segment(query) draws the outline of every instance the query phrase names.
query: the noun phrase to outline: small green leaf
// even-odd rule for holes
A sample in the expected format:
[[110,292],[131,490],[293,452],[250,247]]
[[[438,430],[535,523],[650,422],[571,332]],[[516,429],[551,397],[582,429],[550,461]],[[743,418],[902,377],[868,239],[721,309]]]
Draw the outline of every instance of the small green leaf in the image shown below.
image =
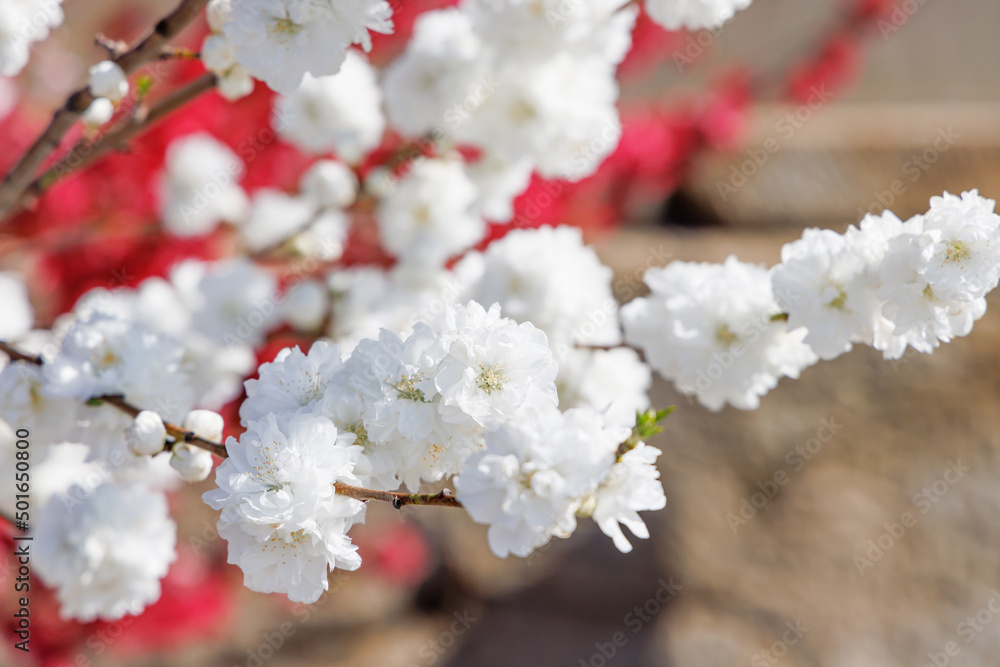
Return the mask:
[[154,81],[149,75],[143,74],[138,77],[136,86],[138,99],[143,100],[149,93],[154,85]]
[[639,442],[644,441],[662,432],[663,428],[658,423],[675,411],[676,405],[660,410],[651,409],[644,412],[637,412],[636,423],[629,437],[619,445],[616,457],[620,460],[623,455],[637,446]]

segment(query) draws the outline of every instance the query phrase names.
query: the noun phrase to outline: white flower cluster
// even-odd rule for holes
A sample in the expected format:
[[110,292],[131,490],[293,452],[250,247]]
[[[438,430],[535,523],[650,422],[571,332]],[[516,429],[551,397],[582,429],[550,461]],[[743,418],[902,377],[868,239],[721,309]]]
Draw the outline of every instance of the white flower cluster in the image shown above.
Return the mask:
[[651,18],[657,23],[669,30],[691,29],[695,30],[717,28],[733,17],[736,12],[748,8],[752,0],[646,0],[645,7]]
[[391,8],[387,0],[339,0],[335,3],[330,0],[230,0],[230,10],[221,31],[232,46],[236,62],[252,76],[263,81],[274,90],[281,93],[290,93],[298,87],[307,73],[317,77],[336,74],[344,62],[348,47],[357,43],[367,50],[371,47],[369,32],[392,33]]
[[808,229],[801,240],[787,245],[782,252],[782,264],[775,268],[773,279],[775,290],[786,296],[789,326],[807,329],[806,341],[823,359],[831,359],[849,350],[855,342],[875,346],[889,359],[901,357],[907,346],[926,353],[957,336],[966,336],[986,308],[984,295],[997,286],[1000,269],[1000,217],[994,213],[995,203],[973,191],[957,196],[949,194],[931,199],[929,212],[903,222],[887,211],[880,216],[866,216],[858,228],[852,227],[844,234]]
[[230,456],[217,470],[218,489],[205,494],[205,501],[221,512],[219,533],[229,541],[229,560],[244,569],[246,585],[256,591],[285,592],[295,601],[315,601],[327,586],[327,568],[355,569],[361,563],[346,532],[364,516],[364,504],[333,491],[338,483],[390,492],[403,486],[415,492],[423,482],[439,482],[454,475],[458,496],[476,520],[490,525],[490,544],[498,555],[525,555],[554,536],[566,537],[575,528],[575,515],[593,515],[621,549],[628,550],[618,524],[628,525],[640,538],[647,535],[635,512],[662,507],[665,501],[653,463],[656,451],[641,447],[618,460],[618,448],[632,430],[589,407],[559,412],[556,385],[557,365],[544,333],[529,323],[520,324],[501,316],[497,304],[488,310],[472,300],[465,305],[449,305],[432,324],[417,322],[404,337],[383,329],[376,339],[362,339],[345,360],[337,347],[317,341],[306,355],[296,348],[285,350],[246,384],[247,399],[240,408],[245,434],[226,443]]
[[89,68],[88,85],[93,95],[108,99],[111,103],[119,102],[129,92],[129,86],[127,76],[119,65],[111,61],[103,61]]
[[125,485],[109,482],[92,489],[76,485],[68,488],[64,496],[52,497],[37,515],[33,551],[38,573],[47,584],[56,588],[62,616],[87,622],[99,618],[116,619],[128,614],[137,614],[160,597],[160,582],[175,559],[176,526],[169,516],[165,495],[137,484]]
[[762,267],[743,263],[731,257],[723,264],[674,262],[663,268],[647,270],[644,280],[651,290],[650,296],[633,300],[621,309],[626,342],[643,350],[649,364],[686,395],[696,395],[703,405],[718,411],[726,402],[743,409],[757,409],[761,396],[776,386],[781,376],[797,377],[800,371],[816,361],[815,355],[802,341],[805,331],[790,331],[785,322],[772,319],[780,310],[772,294],[769,272]]
[[205,133],[197,133],[174,141],[168,148],[160,188],[160,212],[165,229],[173,235],[185,237],[202,235],[210,232],[222,221],[236,223],[246,215],[249,200],[237,181],[243,176],[244,165],[237,155],[225,145]]
[[224,31],[232,12],[232,0],[210,0],[206,8],[207,19],[211,31],[202,44],[201,57],[206,69],[215,74],[218,80],[217,85],[220,94],[231,102],[250,94],[254,89],[253,79],[250,74],[237,60],[236,48]]
[[308,153],[323,154],[334,152],[340,159],[353,164],[358,163],[380,143],[385,127],[385,120],[381,110],[382,95],[376,80],[376,73],[363,55],[355,51],[348,51],[343,64],[336,74],[315,77],[307,74],[299,87],[290,94],[278,96],[272,123],[281,136]]
[[[165,448],[166,434],[161,414],[170,419],[184,418],[185,428],[196,427],[198,413],[188,413],[193,399],[183,347],[172,339],[109,312],[89,310],[57,324],[58,339],[30,333],[22,346],[41,350],[43,365],[17,360],[0,369],[0,453],[5,469],[13,469],[16,451],[13,426],[28,431],[32,445],[31,502],[36,511],[31,522],[38,572],[43,582],[55,588],[63,616],[86,621],[118,618],[127,613],[136,614],[160,596],[160,582],[174,558],[175,528],[168,515],[164,492],[179,481],[171,466],[185,479],[205,479],[213,462],[206,451],[185,452],[185,444],[174,445],[174,455],[157,455]],[[157,412],[142,412],[134,423],[126,413],[94,404],[94,399],[114,396]],[[15,503],[9,486],[0,494],[0,506],[9,511]]]
[[585,245],[580,229],[565,226],[513,231],[491,243],[484,252],[468,251],[451,271],[402,264],[388,271],[369,266],[331,273],[329,282],[334,295],[332,325],[328,335],[349,350],[362,339],[377,336],[380,327],[409,334],[416,319],[432,319],[442,312],[445,304],[466,302],[499,303],[503,315],[521,323],[529,322],[544,332],[560,370],[556,380],[562,408],[587,407],[605,411],[631,426],[636,412],[649,407],[647,392],[651,382],[650,370],[632,349],[595,349],[621,344],[617,302],[612,291],[612,271],[601,264],[592,248]]
[[603,0],[575,4],[551,0],[532,2],[525,0],[466,0],[458,8],[427,12],[417,19],[414,36],[404,53],[387,70],[384,85],[390,124],[411,137],[435,132],[480,148],[493,176],[482,182],[515,195],[534,165],[546,177],[578,179],[593,172],[618,141],[620,125],[615,105],[618,93],[614,69],[628,49],[636,11],[619,0]]
[[51,30],[59,26],[63,21],[62,0],[5,0],[0,11],[0,76],[11,77],[21,72],[29,58],[29,48],[33,42],[44,40]]
[[584,409],[572,409],[562,413],[554,407],[537,405],[523,411],[514,419],[486,434],[484,447],[470,456],[455,480],[458,497],[475,520],[489,525],[488,536],[491,549],[499,556],[515,555],[526,556],[555,537],[568,537],[576,528],[578,515],[592,517],[622,552],[630,551],[631,547],[621,531],[620,524],[626,525],[637,537],[646,538],[649,533],[636,511],[663,509],[666,499],[653,464],[660,451],[643,444],[617,459],[618,446],[629,436],[630,429],[607,423],[599,413]]
[[231,149],[207,134],[199,133],[176,140],[168,148],[160,189],[160,210],[165,229],[177,236],[200,236],[213,232],[222,221],[234,225],[247,251],[258,252],[288,242],[301,254],[329,261],[341,257],[350,219],[344,210],[354,203],[358,188],[357,178],[345,164],[329,160],[318,160],[303,176],[299,193],[293,196],[275,189],[263,188],[249,198],[238,182],[244,173],[244,163]]
[[0,272],[0,312],[3,316],[0,320],[0,340],[15,341],[26,335],[32,327],[34,317],[33,310],[29,301],[26,286],[17,274],[10,272]]
[[986,309],[985,294],[997,286],[1000,275],[1000,216],[994,213],[995,203],[973,191],[957,196],[946,193],[931,200],[929,212],[903,222],[890,212],[869,216],[843,234],[813,228],[782,249],[782,262],[770,271],[730,259],[723,265],[676,263],[646,272],[645,279],[652,293],[627,305],[622,312],[627,341],[643,350],[649,362],[684,394],[695,395],[707,407],[718,410],[725,402],[744,409],[756,408],[761,397],[783,376],[794,377],[818,358],[830,360],[850,350],[855,342],[875,347],[889,360],[901,357],[908,346],[925,354],[955,337],[967,335]]

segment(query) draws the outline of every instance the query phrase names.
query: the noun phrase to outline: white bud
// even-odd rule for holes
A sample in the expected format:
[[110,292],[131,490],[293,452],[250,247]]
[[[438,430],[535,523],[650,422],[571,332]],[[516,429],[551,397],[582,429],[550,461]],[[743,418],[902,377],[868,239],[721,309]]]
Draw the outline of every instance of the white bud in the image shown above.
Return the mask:
[[173,447],[170,464],[180,475],[185,482],[198,482],[207,478],[212,470],[213,462],[212,453],[188,444],[179,444]]
[[328,309],[328,292],[325,286],[318,281],[310,280],[303,280],[289,287],[282,309],[284,318],[295,328],[299,330],[314,330],[321,325]]
[[128,92],[129,86],[127,77],[121,67],[111,61],[103,61],[89,68],[89,88],[94,96],[107,98],[112,102],[116,102],[122,99]]
[[254,89],[254,80],[242,66],[236,65],[228,70],[224,76],[219,77],[217,88],[220,94],[229,101],[234,101],[242,98],[250,94]]
[[149,456],[160,452],[163,448],[166,436],[166,431],[163,421],[157,413],[149,411],[141,411],[135,418],[131,425],[126,430],[124,436],[126,444],[133,453],[139,456]]
[[203,43],[201,50],[201,56],[204,66],[210,71],[217,74],[223,74],[236,64],[236,51],[232,43],[223,34],[215,34],[207,37]]
[[354,173],[344,163],[328,160],[319,160],[304,175],[301,182],[301,188],[304,195],[311,200],[319,207],[330,207],[345,208],[354,202],[357,194],[358,181]]
[[193,410],[188,413],[183,420],[182,427],[185,431],[193,432],[197,436],[210,441],[216,442],[220,442],[222,438],[224,426],[224,420],[220,414],[207,410]]
[[229,20],[231,13],[231,5],[230,0],[211,0],[206,7],[206,14],[209,25],[213,32],[221,32],[226,24]]
[[95,99],[83,114],[81,118],[83,124],[90,128],[97,128],[102,126],[111,120],[114,114],[114,104],[107,98],[100,97]]

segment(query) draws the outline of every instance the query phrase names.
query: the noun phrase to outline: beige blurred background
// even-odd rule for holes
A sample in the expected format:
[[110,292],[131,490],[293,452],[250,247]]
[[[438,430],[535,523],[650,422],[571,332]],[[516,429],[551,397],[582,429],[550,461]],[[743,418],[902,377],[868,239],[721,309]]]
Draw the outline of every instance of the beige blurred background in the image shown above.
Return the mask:
[[[658,381],[652,396],[656,406],[679,405],[658,440],[668,509],[646,516],[653,537],[622,556],[604,536],[589,528],[527,560],[497,560],[487,549],[484,530],[456,513],[431,509],[405,514],[430,534],[435,550],[433,575],[413,594],[346,576],[305,621],[262,596],[243,591],[230,635],[215,643],[153,658],[148,664],[253,665],[253,650],[286,622],[293,630],[265,664],[279,666],[372,666],[449,665],[453,667],[562,666],[722,667],[732,665],[855,667],[995,665],[1000,651],[1000,552],[1000,298],[995,296],[972,334],[928,355],[913,355],[891,364],[867,347],[809,369],[799,381],[784,380],[756,412],[708,412]],[[872,38],[863,76],[852,92],[816,111],[733,196],[722,202],[717,185],[746,154],[712,155],[700,162],[684,195],[707,215],[631,222],[621,234],[600,242],[600,252],[621,276],[638,284],[636,268],[670,259],[718,261],[733,252],[745,260],[775,264],[781,247],[811,225],[841,229],[893,193],[892,209],[903,216],[926,210],[930,195],[978,187],[985,196],[999,196],[1000,136],[1000,3],[992,0],[906,0],[919,8],[897,32]],[[693,88],[731,58],[774,69],[810,44],[831,21],[833,2],[792,0],[758,0],[720,33],[715,49],[682,77],[668,65],[637,86]],[[762,145],[787,107],[763,107],[755,115],[747,149]],[[942,131],[954,139],[915,180],[906,164],[935,146]],[[187,529],[198,531],[211,513],[190,502]],[[82,17],[91,3],[67,1],[67,10]]]

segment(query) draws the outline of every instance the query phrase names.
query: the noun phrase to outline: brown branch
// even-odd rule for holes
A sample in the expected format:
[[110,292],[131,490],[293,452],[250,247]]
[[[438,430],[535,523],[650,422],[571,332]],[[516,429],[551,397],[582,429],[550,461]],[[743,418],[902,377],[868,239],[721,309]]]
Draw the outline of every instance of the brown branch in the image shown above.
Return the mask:
[[[410,505],[444,506],[461,508],[462,504],[447,489],[434,494],[413,494],[378,491],[335,482],[335,491],[342,495],[364,501],[373,500],[390,503],[397,509]],[[217,456],[224,459],[228,457],[228,453],[224,445],[198,436],[169,422],[164,421],[166,432],[178,442],[184,442],[208,451]],[[100,395],[89,400],[88,404],[107,403],[134,418],[143,410],[130,403],[121,395]],[[0,341],[0,350],[15,360],[42,366],[44,361],[40,358],[23,353],[4,341]]]
[[30,184],[26,189],[19,204],[29,199],[38,197],[71,172],[81,169],[89,165],[110,151],[117,148],[154,123],[198,96],[214,88],[217,78],[212,74],[206,74],[168,94],[147,110],[140,107],[128,120],[112,130],[92,140],[82,140],[61,159]]
[[29,355],[21,352],[4,341],[0,341],[0,351],[5,352],[13,361],[21,361],[40,366],[44,363],[41,357]]
[[[60,144],[64,136],[91,104],[95,98],[88,87],[84,87],[71,94],[62,108],[55,112],[48,126],[7,175],[0,187],[0,221],[4,220],[22,201],[23,194],[46,159]],[[134,46],[114,60],[128,75],[158,57],[168,41],[174,37],[201,12],[209,0],[181,0],[179,6],[170,14],[158,22],[152,31]]]
[[[184,429],[164,420],[164,426],[168,434],[173,437],[176,443],[186,443],[201,448],[221,458],[227,458],[228,454],[224,445],[198,436],[193,432]],[[93,398],[89,402],[99,402],[106,403],[135,418],[142,410],[126,401],[123,395],[103,395]]]
[[435,494],[409,494],[398,492],[391,492],[379,491],[352,486],[341,483],[334,483],[335,491],[342,495],[364,501],[375,500],[390,503],[397,509],[410,505],[440,506],[461,508],[463,506],[452,494],[449,490],[443,490]]

